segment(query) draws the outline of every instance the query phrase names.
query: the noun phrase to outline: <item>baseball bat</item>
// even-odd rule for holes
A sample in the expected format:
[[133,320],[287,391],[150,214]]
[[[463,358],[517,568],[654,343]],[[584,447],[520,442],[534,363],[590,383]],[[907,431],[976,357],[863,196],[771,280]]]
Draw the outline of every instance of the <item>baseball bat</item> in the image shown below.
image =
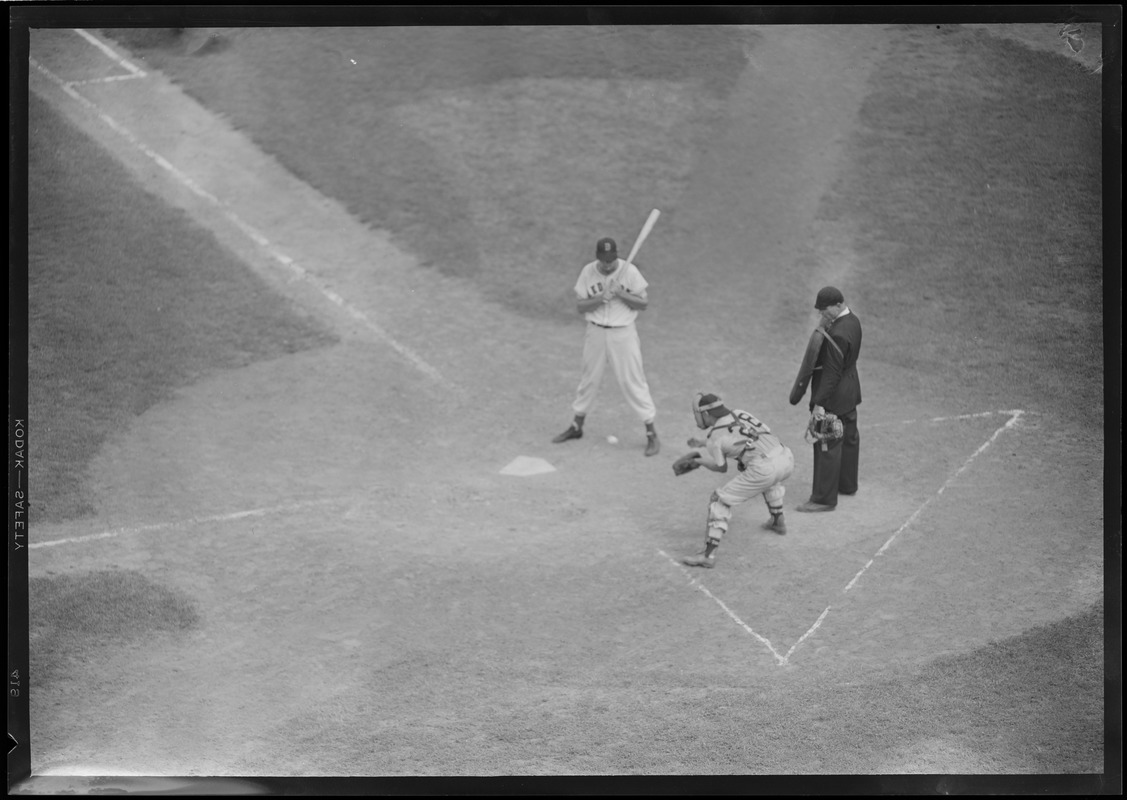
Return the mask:
[[655,208],[650,213],[647,219],[634,243],[626,260],[632,263],[640,248],[652,230],[661,212]]

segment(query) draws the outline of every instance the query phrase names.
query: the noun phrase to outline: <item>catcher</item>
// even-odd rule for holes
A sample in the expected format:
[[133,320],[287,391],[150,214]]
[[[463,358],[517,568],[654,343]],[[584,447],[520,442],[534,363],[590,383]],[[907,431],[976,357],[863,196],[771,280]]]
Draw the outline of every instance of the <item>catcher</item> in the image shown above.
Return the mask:
[[688,441],[690,447],[701,448],[682,455],[674,464],[674,474],[681,475],[702,466],[715,472],[727,473],[729,457],[735,461],[739,474],[710,494],[704,551],[682,559],[686,565],[710,568],[715,567],[715,552],[728,528],[732,507],[762,495],[772,518],[762,527],[783,535],[787,530],[783,511],[784,483],[794,471],[794,457],[792,451],[781,443],[765,424],[746,411],[728,409],[717,395],[698,393],[693,401],[692,408],[697,428],[708,431],[704,440],[693,438]]

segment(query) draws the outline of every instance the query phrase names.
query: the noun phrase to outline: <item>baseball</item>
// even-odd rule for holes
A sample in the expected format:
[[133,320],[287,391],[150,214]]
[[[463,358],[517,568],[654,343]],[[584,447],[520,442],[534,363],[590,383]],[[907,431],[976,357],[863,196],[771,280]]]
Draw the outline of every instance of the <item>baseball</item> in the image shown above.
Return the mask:
[[618,443],[618,439],[616,436],[612,435],[608,435],[607,438],[607,442],[613,445]]

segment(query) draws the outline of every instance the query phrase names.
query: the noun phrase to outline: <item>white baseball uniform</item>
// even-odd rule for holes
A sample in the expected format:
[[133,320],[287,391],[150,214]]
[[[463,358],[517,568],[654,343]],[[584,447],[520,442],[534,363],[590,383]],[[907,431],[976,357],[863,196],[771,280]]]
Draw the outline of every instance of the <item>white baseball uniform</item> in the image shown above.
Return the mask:
[[719,541],[727,530],[732,507],[762,495],[769,509],[773,514],[782,512],[782,503],[785,492],[784,482],[792,475],[795,464],[792,451],[781,443],[765,424],[746,411],[735,410],[718,420],[708,432],[702,457],[706,455],[717,466],[724,465],[729,457],[736,460],[740,470],[737,476],[715,491],[708,512],[708,538]]
[[[587,324],[583,352],[582,374],[572,408],[576,415],[586,415],[593,405],[603,379],[606,366],[609,363],[627,402],[643,423],[652,423],[657,413],[644,372],[639,338],[635,323],[638,312],[616,297],[585,314]],[[574,288],[579,301],[600,295],[609,283],[613,282],[632,294],[645,297],[648,283],[634,264],[617,258],[613,273],[605,275],[600,271],[598,260],[583,266]]]

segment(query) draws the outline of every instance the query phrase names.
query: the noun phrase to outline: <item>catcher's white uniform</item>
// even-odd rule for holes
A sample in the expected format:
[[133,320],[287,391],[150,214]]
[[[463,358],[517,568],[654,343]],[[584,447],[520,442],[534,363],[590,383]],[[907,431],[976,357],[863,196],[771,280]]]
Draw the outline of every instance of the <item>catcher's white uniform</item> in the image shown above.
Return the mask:
[[[635,323],[638,313],[617,297],[584,314],[587,322],[582,358],[582,373],[572,408],[576,415],[586,415],[594,403],[608,364],[611,368],[627,402],[643,423],[652,423],[657,413],[644,372],[640,343]],[[635,265],[622,259],[617,259],[614,270],[607,276],[600,272],[598,260],[583,266],[574,288],[577,298],[582,300],[594,297],[602,293],[608,284],[617,284],[630,293],[645,298],[648,283]]]
[[773,517],[783,512],[784,482],[793,474],[794,458],[792,451],[781,443],[765,424],[746,411],[736,409],[718,420],[709,430],[702,451],[702,460],[706,457],[717,466],[722,466],[730,458],[735,460],[739,471],[737,475],[713,493],[708,512],[708,539],[718,542],[727,530],[732,507],[761,495]]

